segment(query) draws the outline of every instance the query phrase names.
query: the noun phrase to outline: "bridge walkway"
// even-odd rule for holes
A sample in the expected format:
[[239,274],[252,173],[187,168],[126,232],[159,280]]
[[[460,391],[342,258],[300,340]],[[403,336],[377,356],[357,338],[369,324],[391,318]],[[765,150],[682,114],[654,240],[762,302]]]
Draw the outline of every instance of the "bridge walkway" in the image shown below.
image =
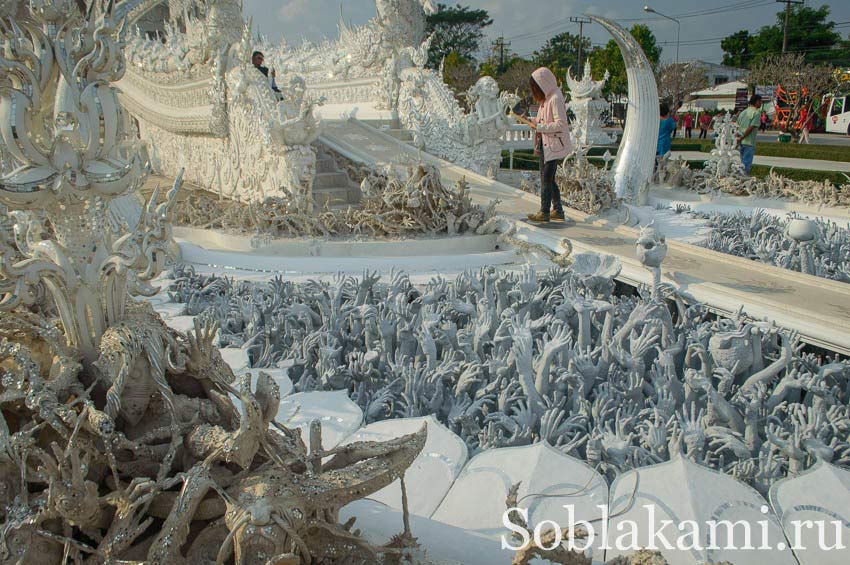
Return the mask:
[[[753,318],[768,318],[781,326],[798,330],[803,341],[850,356],[850,285],[782,269],[675,241],[669,241],[669,251],[663,266],[663,280],[673,283],[720,314],[731,315],[741,307]],[[556,252],[564,251],[563,239],[569,240],[574,252],[590,251],[618,256],[624,266],[619,279],[629,284],[650,284],[651,274],[640,265],[635,256],[635,242],[638,236],[637,230],[570,210],[566,211],[575,224],[562,226],[554,222],[548,226],[531,225],[521,220],[538,207],[536,197],[422,152],[375,128],[356,120],[329,122],[321,140],[331,148],[354,160],[375,164],[401,163],[419,158],[439,166],[444,182],[455,182],[463,178],[469,183],[472,196],[480,205],[498,199],[497,213],[517,224],[516,238],[527,242],[543,245]]]

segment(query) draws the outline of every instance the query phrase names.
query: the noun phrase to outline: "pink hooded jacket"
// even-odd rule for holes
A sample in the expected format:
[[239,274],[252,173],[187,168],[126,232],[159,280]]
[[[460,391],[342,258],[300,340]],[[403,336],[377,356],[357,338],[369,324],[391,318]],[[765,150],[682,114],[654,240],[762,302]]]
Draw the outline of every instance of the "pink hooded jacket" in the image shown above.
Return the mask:
[[548,68],[542,67],[535,70],[532,74],[534,80],[543,91],[546,97],[545,101],[540,107],[535,122],[538,133],[542,134],[544,158],[546,162],[558,159],[564,159],[572,150],[565,100],[554,75]]

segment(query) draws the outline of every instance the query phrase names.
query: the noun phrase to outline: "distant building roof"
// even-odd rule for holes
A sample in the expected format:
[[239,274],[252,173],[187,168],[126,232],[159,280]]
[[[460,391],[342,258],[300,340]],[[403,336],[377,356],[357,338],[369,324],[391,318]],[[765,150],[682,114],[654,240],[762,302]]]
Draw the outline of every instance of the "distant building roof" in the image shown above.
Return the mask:
[[692,64],[697,64],[707,69],[707,70],[726,71],[732,72],[734,74],[742,74],[747,72],[747,70],[742,68],[728,66],[716,63],[709,62],[700,60],[692,60],[688,62]]
[[723,97],[730,96],[734,97],[737,89],[743,88],[747,88],[747,83],[740,81],[731,81],[726,83],[691,93],[691,96],[696,97]]

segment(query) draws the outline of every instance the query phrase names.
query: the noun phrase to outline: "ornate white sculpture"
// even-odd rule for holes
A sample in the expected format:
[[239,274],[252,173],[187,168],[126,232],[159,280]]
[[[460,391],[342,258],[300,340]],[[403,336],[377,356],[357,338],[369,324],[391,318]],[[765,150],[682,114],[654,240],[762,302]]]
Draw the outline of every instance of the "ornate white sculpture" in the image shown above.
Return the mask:
[[495,216],[495,203],[485,208],[472,203],[466,182],[459,181],[452,189],[443,185],[437,168],[416,163],[410,166],[405,175],[400,174],[396,166],[390,176],[369,172],[361,182],[362,199],[358,208],[328,209],[319,212],[300,210],[289,201],[271,198],[259,203],[245,204],[225,201],[211,200],[207,194],[195,193],[177,206],[177,223],[187,225],[237,232],[254,233],[258,244],[280,237],[314,236],[337,237],[400,237],[454,235],[470,233],[491,234],[501,227],[501,220]]
[[588,60],[584,66],[584,72],[580,81],[573,78],[569,68],[565,77],[570,93],[569,108],[575,116],[575,120],[572,125],[571,134],[575,142],[585,145],[604,145],[616,143],[616,134],[607,134],[602,131],[602,113],[608,109],[608,103],[602,96],[602,90],[610,75],[607,69],[601,81],[593,81],[591,74],[591,64]]
[[711,151],[710,156],[706,161],[702,174],[716,178],[735,176],[736,177],[746,177],[737,144],[738,125],[732,118],[731,113],[727,112],[721,119],[715,121],[715,148]]
[[[707,318],[705,308],[672,286],[657,283],[668,245],[655,227],[646,227],[635,246],[640,262],[655,273],[652,289],[640,289],[637,296],[616,295],[614,280],[622,268],[615,257],[575,256],[575,266],[538,275],[532,267],[515,274],[490,268],[464,273],[451,282],[437,276],[425,286],[416,286],[401,272],[382,282],[376,272],[319,283],[242,285],[182,268],[175,271],[171,297],[198,312],[207,311],[220,318],[226,340],[235,344],[256,343],[255,356],[272,366],[283,358],[295,361],[288,373],[299,391],[344,390],[362,407],[367,421],[432,414],[466,441],[471,453],[544,441],[564,453],[583,459],[610,479],[628,470],[682,457],[726,473],[764,493],[776,479],[797,474],[820,459],[846,467],[850,462],[848,395],[850,364],[845,360],[822,360],[800,351],[795,334],[740,313],[730,318]],[[289,329],[298,339],[280,339],[279,325],[262,320],[287,320]],[[667,302],[675,303],[675,318]]]
[[126,120],[111,82],[120,79],[125,67],[119,44],[115,40],[119,23],[109,12],[110,5],[92,3],[84,21],[66,3],[46,4],[32,15],[40,19],[11,20],[11,27],[3,27],[5,49],[0,67],[0,81],[7,85],[0,93],[0,132],[4,147],[17,167],[0,177],[0,203],[14,211],[14,237],[2,242],[3,252],[0,261],[0,307],[5,310],[37,302],[41,281],[55,303],[68,340],[89,363],[94,360],[99,340],[106,327],[123,319],[126,293],[142,294],[152,291],[143,282],[157,275],[169,235],[167,219],[173,191],[164,205],[157,205],[157,193],[153,196],[145,216],[134,233],[124,235],[113,233],[104,218],[109,200],[135,191],[143,180],[140,154],[125,128]]
[[495,79],[488,76],[482,77],[466,92],[472,111],[468,114],[463,111],[448,88],[435,72],[426,69],[410,68],[402,72],[401,93],[399,97],[399,114],[402,125],[413,132],[416,144],[431,153],[479,173],[494,178],[501,160],[502,137],[512,123],[506,112],[518,102],[518,98],[512,94],[500,91]]
[[648,186],[654,166],[659,124],[658,115],[659,102],[655,77],[651,65],[637,42],[629,32],[611,20],[593,15],[586,15],[610,32],[620,49],[625,62],[628,78],[628,87],[629,109],[622,138],[614,166],[616,191],[617,196],[629,203],[642,205],[646,203]]
[[668,247],[665,236],[655,227],[653,222],[641,229],[639,237],[636,243],[636,254],[641,264],[648,269],[653,274],[652,295],[653,299],[657,300],[659,296],[659,289],[661,282],[661,265],[667,253]]
[[819,219],[815,221],[803,219],[789,213],[788,219],[782,219],[759,209],[748,212],[738,212],[733,214],[692,212],[689,208],[679,208],[678,212],[686,212],[697,218],[708,220],[712,228],[710,235],[702,245],[713,250],[738,256],[780,267],[826,278],[850,283],[850,228]]
[[427,54],[430,43],[425,36],[425,15],[436,10],[430,0],[376,0],[377,16],[363,26],[351,28],[341,19],[339,24],[340,36],[337,41],[326,41],[317,45],[306,42],[298,48],[290,49],[283,45],[266,45],[262,47],[268,62],[282,74],[297,74],[303,77],[314,95],[326,98],[329,103],[337,104],[372,103],[379,109],[393,111],[397,106],[401,71],[409,67],[423,67],[427,60]]
[[[315,151],[310,145],[319,134],[320,125],[313,112],[316,103],[305,92],[304,81],[289,73],[278,98],[266,79],[250,62],[252,49],[249,32],[242,22],[239,5],[231,0],[216,0],[173,7],[176,12],[166,24],[167,35],[165,43],[135,35],[129,42],[130,59],[133,64],[121,84],[122,99],[139,122],[141,137],[152,147],[151,158],[154,169],[169,176],[182,169],[187,181],[225,197],[246,201],[261,201],[268,197],[284,198],[307,210],[311,204],[311,191],[315,170]],[[137,17],[145,12],[140,6],[132,12]]]
[[[0,561],[11,563],[82,561],[169,563],[266,563],[333,562],[341,555],[358,562],[378,562],[387,554],[404,561],[402,547],[414,543],[407,529],[392,547],[374,547],[338,523],[339,508],[395,481],[425,446],[426,428],[392,442],[356,442],[339,451],[324,450],[320,422],[311,425],[310,456],[300,434],[274,421],[280,402],[280,388],[269,375],[260,374],[252,391],[249,372],[234,386],[235,376],[214,345],[216,325],[196,323],[194,333],[185,336],[166,326],[148,303],[130,298],[153,290],[144,283],[158,274],[170,236],[170,218],[180,179],[161,205],[155,192],[137,229],[129,233],[112,233],[105,209],[110,200],[135,189],[143,179],[136,138],[127,135],[113,82],[122,78],[124,63],[111,1],[94,1],[80,14],[75,3],[61,0],[40,4],[22,19],[1,20],[0,89],[0,136],[19,167],[0,177],[0,213],[0,495]],[[64,332],[50,320],[56,312]],[[242,404],[239,411],[228,394]]]

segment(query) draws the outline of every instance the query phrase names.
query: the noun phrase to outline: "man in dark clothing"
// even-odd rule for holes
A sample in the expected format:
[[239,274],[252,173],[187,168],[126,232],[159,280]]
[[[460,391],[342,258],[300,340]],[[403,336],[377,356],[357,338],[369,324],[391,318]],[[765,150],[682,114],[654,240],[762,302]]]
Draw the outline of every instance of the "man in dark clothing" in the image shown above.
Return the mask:
[[270,78],[270,84],[273,91],[280,92],[279,88],[277,87],[275,79],[276,73],[274,69],[272,69],[270,74],[268,67],[263,66],[264,56],[262,52],[258,51],[254,51],[252,55],[252,65],[256,68],[266,77]]

